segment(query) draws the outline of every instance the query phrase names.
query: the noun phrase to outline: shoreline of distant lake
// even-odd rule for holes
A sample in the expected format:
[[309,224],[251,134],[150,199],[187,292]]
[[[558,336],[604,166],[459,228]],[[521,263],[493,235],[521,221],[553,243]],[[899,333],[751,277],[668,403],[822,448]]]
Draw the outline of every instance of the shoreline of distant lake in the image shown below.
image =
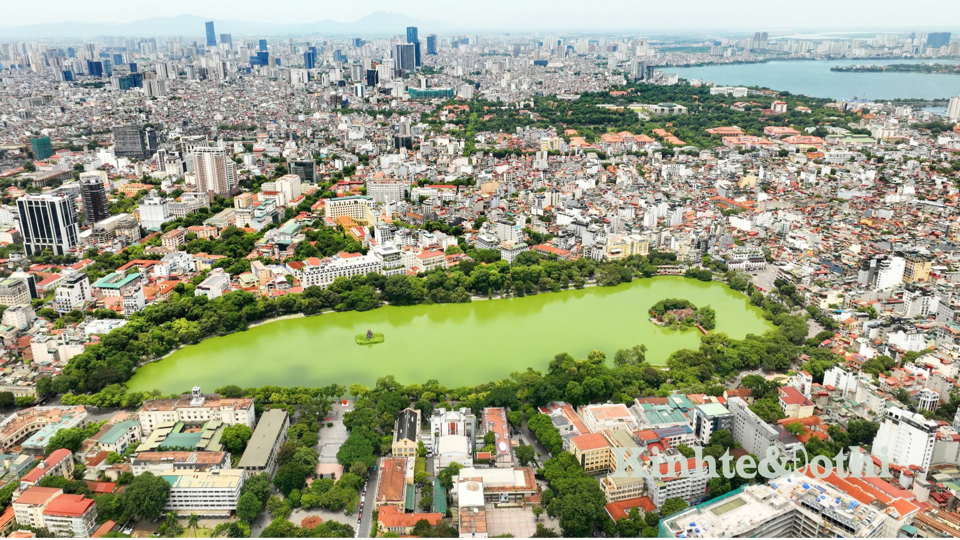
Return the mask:
[[[936,100],[949,98],[960,94],[960,81],[954,78],[937,76],[940,74],[911,72],[851,72],[831,71],[832,67],[862,64],[863,59],[839,60],[775,60],[762,62],[718,64],[694,67],[661,66],[660,70],[667,73],[674,73],[687,80],[698,79],[725,86],[754,86],[789,92],[793,94],[847,100],[855,98],[863,100],[921,99]],[[877,65],[913,63],[917,64],[928,63],[930,59],[911,61],[900,59],[871,61]],[[943,64],[960,63],[956,60],[942,60]]]
[[[678,64],[676,63],[669,63],[658,66],[655,66],[659,69],[668,68],[687,68],[721,66],[763,64],[777,62],[812,62],[877,61],[881,62],[892,61],[913,62],[922,63],[927,62],[931,59],[919,58],[885,57],[872,57],[815,58],[797,57],[767,57],[750,60],[738,60],[722,62],[709,61]],[[949,63],[954,62],[960,62],[960,58],[948,57],[937,59],[940,60],[945,60]],[[665,50],[662,52],[669,52],[669,50]]]
[[884,66],[873,64],[846,66],[834,66],[829,69],[833,72],[850,73],[906,73],[929,74],[941,74],[960,75],[960,65],[955,64],[931,63],[933,64],[923,63],[921,64],[892,64]]

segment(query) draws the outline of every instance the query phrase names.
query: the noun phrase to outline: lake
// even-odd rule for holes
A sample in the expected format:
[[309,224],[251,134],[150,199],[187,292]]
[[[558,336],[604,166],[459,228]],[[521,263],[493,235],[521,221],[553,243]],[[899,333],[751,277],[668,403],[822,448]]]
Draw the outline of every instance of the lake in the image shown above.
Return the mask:
[[[715,65],[685,68],[675,67],[659,67],[662,71],[676,74],[685,79],[699,79],[725,85],[757,86],[817,97],[849,100],[855,97],[868,100],[875,99],[917,98],[925,99],[946,98],[960,95],[960,75],[900,73],[847,73],[829,71],[834,66],[865,64],[884,65],[899,63],[923,63],[916,60],[842,60],[812,61],[776,61],[763,63]],[[956,63],[956,60],[935,60],[939,63]]]
[[[564,352],[583,359],[593,348],[606,352],[610,362],[616,350],[644,343],[648,348],[647,359],[662,364],[673,350],[698,347],[701,334],[696,329],[683,332],[658,327],[649,321],[648,309],[659,300],[672,297],[688,299],[700,307],[709,305],[717,311],[717,330],[740,339],[749,333],[760,334],[772,327],[745,296],[718,282],[705,283],[676,276],[664,276],[611,287],[600,287],[464,304],[389,306],[366,312],[346,312],[278,321],[183,348],[164,359],[141,367],[126,385],[136,391],[159,389],[165,393],[187,391],[197,384],[207,391],[230,383],[245,387],[269,385],[318,387],[333,383],[370,385],[379,377],[391,374],[404,384],[436,379],[450,388],[498,380],[527,367],[545,370],[554,355]],[[362,346],[355,344],[355,336],[369,329],[385,335],[385,343]]]

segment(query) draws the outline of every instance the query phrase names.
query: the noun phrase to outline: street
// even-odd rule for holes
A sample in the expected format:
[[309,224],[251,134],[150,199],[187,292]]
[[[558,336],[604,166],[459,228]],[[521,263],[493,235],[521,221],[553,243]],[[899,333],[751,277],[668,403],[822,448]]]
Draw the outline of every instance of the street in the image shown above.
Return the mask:
[[367,481],[363,489],[366,495],[365,498],[362,496],[363,505],[358,522],[354,525],[357,529],[357,537],[362,538],[369,538],[372,524],[371,517],[373,514],[374,505],[376,494],[376,487],[378,482],[379,470],[369,471]]

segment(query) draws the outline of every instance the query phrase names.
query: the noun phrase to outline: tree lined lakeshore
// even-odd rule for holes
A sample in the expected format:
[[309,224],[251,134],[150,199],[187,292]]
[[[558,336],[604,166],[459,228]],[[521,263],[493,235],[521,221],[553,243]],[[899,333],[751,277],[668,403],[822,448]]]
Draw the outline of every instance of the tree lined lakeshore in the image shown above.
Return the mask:
[[835,66],[831,67],[831,71],[836,72],[859,73],[911,73],[934,74],[951,74],[955,75],[960,74],[960,65],[954,64],[926,63],[918,64],[901,64],[879,65],[863,65]]
[[[802,367],[821,380],[824,372],[839,359],[831,351],[815,346],[834,334],[829,329],[804,342],[808,332],[804,317],[790,314],[804,305],[792,285],[778,280],[775,290],[766,296],[755,290],[750,282],[740,273],[730,272],[726,275],[731,289],[748,293],[750,303],[763,310],[763,318],[771,322],[776,329],[761,335],[749,334],[740,340],[731,339],[729,335],[718,331],[701,339],[697,347],[696,334],[687,334],[691,344],[668,355],[666,365],[670,370],[669,375],[647,364],[647,352],[652,348],[643,343],[616,351],[613,363],[616,368],[645,365],[651,369],[645,371],[650,378],[661,383],[671,379],[682,384],[710,381],[717,376],[722,380],[744,369],[784,370],[799,356],[797,345],[803,344],[802,352],[810,358]],[[97,406],[136,406],[144,400],[165,394],[147,381],[145,387],[136,387],[130,392],[124,383],[113,383],[96,393],[77,394],[68,393],[62,397],[65,404],[85,404]],[[837,324],[813,306],[807,306],[805,314],[830,328]],[[42,395],[54,395],[60,379],[43,378],[39,389]],[[191,380],[174,388],[183,391],[196,383],[189,361],[182,370]],[[607,288],[596,288],[589,291],[579,291],[574,294],[601,293],[614,294],[618,291]],[[699,272],[696,279],[668,278],[680,284],[700,282],[703,275]],[[758,402],[758,410],[778,410],[774,399],[772,403]],[[297,384],[304,379],[302,372],[295,372]],[[277,401],[275,393],[270,391],[268,403]],[[395,372],[399,364],[392,362],[388,369]],[[363,373],[368,366],[359,366],[357,373]],[[459,387],[465,391],[474,387],[467,385]],[[212,375],[222,380],[223,372]],[[154,381],[148,374],[142,380]],[[496,304],[483,302],[475,306]],[[889,368],[885,365],[880,367],[881,372]],[[737,321],[736,327],[742,327],[742,321]],[[282,385],[267,388],[283,389]],[[553,294],[541,298],[556,298]],[[467,376],[475,380],[477,374]],[[359,377],[347,380],[364,380]],[[201,354],[200,360],[208,360]],[[452,370],[458,374],[464,370]],[[343,366],[342,360],[335,365]]]
[[[559,348],[581,356],[596,348],[611,355],[617,350],[644,342],[649,348],[646,359],[660,365],[677,349],[696,346],[698,333],[680,333],[648,323],[647,309],[669,290],[677,290],[701,303],[721,307],[736,315],[719,328],[741,339],[747,332],[763,333],[768,327],[759,310],[749,307],[747,298],[718,283],[705,283],[680,277],[658,277],[621,285],[464,304],[397,306],[391,305],[367,312],[346,312],[289,320],[210,340],[178,351],[166,359],[141,367],[129,383],[131,389],[177,391],[198,384],[207,387],[229,381],[245,386],[267,382],[281,385],[298,384],[306,378],[320,384],[361,382],[369,385],[379,373],[392,373],[403,381],[417,380],[425,371],[444,383],[456,385],[503,376],[519,366],[543,367]],[[356,336],[373,327],[388,339],[372,347],[357,347]],[[242,360],[243,370],[233,369]]]

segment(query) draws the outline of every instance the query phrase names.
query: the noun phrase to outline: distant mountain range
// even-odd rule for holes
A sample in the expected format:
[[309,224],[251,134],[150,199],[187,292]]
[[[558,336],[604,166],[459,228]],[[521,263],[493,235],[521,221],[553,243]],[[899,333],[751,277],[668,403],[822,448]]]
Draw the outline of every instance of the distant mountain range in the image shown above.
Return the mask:
[[[356,21],[344,23],[328,20],[306,23],[268,23],[214,19],[216,34],[227,33],[246,36],[306,35],[315,34],[337,36],[347,36],[354,35],[358,37],[385,35],[404,34],[406,26],[419,26],[421,34],[449,31],[448,25],[421,21],[404,15],[385,12],[375,12]],[[166,36],[203,36],[205,32],[204,23],[212,19],[192,15],[182,15],[173,17],[156,17],[123,23],[110,24],[98,23],[48,23],[0,28],[0,39],[15,39],[19,40],[61,38],[90,38],[104,36],[143,37]]]

